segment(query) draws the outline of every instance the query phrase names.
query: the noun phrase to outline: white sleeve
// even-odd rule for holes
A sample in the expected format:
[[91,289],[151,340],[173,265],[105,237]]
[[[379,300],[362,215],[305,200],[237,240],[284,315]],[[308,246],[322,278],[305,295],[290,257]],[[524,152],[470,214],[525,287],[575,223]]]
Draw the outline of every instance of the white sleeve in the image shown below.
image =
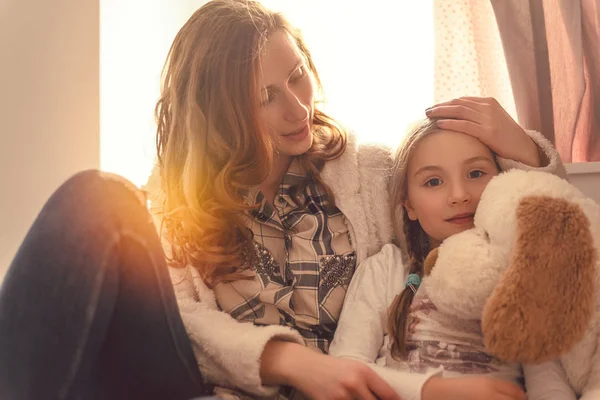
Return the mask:
[[552,361],[536,365],[524,365],[523,368],[527,392],[528,400],[577,400],[576,394],[569,384],[563,368],[559,360]]
[[431,372],[424,374],[404,372],[381,366],[372,363],[368,365],[397,392],[402,400],[421,400],[421,396],[423,385],[431,378],[435,376],[443,377],[443,370],[441,367]]
[[503,171],[506,171],[511,169],[530,170],[535,170],[550,173],[558,176],[561,178],[566,178],[567,176],[566,170],[561,160],[558,152],[551,142],[539,132],[531,130],[525,130],[528,135],[535,143],[538,147],[541,153],[545,156],[547,163],[539,168],[536,168],[516,161],[498,157],[498,161]]
[[283,326],[256,326],[251,323],[238,321],[226,313],[218,310],[213,292],[207,288],[194,268],[189,267],[184,269],[170,269],[171,277],[181,316],[192,346],[200,370],[205,380],[216,385],[236,388],[260,396],[274,395],[280,387],[263,385],[260,376],[260,359],[265,345],[272,339],[291,341],[304,345],[304,341],[298,332]]
[[353,359],[366,363],[380,375],[389,385],[393,387],[403,400],[420,400],[423,385],[430,377],[441,374],[441,369],[428,374],[407,373],[376,365],[375,361],[383,344],[388,309],[395,296],[400,293],[403,288],[407,273],[402,263],[401,252],[396,246],[389,244],[384,246],[380,252],[362,262],[357,269],[348,289],[335,335],[329,349],[329,355]]

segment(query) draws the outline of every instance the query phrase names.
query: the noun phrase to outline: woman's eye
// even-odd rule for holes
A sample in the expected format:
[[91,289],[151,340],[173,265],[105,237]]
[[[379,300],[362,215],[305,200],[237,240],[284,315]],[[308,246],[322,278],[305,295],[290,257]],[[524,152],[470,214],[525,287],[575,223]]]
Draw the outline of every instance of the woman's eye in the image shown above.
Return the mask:
[[474,170],[476,171],[471,171],[468,176],[469,176],[470,179],[476,179],[481,177],[485,175],[485,172],[478,170]]
[[291,81],[294,82],[295,82],[301,79],[306,76],[306,67],[303,65],[296,70],[296,71],[292,77]]
[[263,98],[261,104],[264,106],[266,106],[273,102],[275,99],[275,94],[271,93],[273,92],[268,92]]
[[435,187],[441,185],[442,183],[441,179],[437,178],[433,178],[431,179],[430,179],[426,182],[425,182],[424,186],[429,187]]

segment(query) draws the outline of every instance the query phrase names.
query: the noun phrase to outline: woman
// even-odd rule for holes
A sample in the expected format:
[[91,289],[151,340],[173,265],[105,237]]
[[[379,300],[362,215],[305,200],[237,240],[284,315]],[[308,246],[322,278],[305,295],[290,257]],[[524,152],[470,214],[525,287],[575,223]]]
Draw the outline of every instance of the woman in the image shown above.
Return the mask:
[[[375,146],[361,146],[337,122],[318,109],[314,91],[320,88],[317,71],[300,35],[280,16],[248,0],[215,0],[203,5],[180,30],[169,53],[161,96],[157,106],[159,164],[147,188],[165,249],[175,297],[166,274],[165,254],[137,192],[115,177],[88,171],[71,179],[52,196],[30,231],[11,266],[0,296],[0,389],[7,398],[74,398],[80,393],[94,393],[100,398],[188,398],[202,393],[210,383],[254,396],[281,395],[292,398],[294,390],[316,399],[355,398],[398,399],[393,389],[363,363],[326,356],[349,281],[358,263],[392,240],[387,174],[392,158],[388,150]],[[540,154],[536,145],[495,101],[468,98],[430,109],[430,116],[450,119],[445,127],[475,135],[498,154],[525,164],[561,168],[555,152]],[[12,368],[18,360],[25,360],[25,368]]]

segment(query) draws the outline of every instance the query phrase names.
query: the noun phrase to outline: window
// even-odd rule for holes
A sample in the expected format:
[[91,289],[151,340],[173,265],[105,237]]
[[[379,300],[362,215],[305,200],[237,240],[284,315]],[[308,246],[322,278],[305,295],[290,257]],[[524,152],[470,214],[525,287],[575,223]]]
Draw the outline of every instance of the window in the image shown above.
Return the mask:
[[[262,0],[266,6],[281,11],[301,29],[310,48],[323,83],[327,102],[325,110],[357,133],[360,141],[375,141],[395,145],[401,139],[409,124],[424,116],[424,109],[433,103],[433,65],[434,57],[432,0],[405,3],[382,0],[371,0],[368,4],[338,0]],[[155,161],[153,108],[159,93],[160,72],[170,45],[177,31],[187,19],[203,2],[179,0],[145,2],[141,0],[102,0],[101,5],[101,166],[103,170],[121,174],[138,185],[144,184]]]

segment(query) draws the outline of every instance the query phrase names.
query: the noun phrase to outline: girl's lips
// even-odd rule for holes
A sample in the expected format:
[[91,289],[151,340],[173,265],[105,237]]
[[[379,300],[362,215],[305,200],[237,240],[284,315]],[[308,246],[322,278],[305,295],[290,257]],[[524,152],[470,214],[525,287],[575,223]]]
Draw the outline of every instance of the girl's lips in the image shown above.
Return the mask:
[[458,225],[471,224],[473,223],[474,215],[472,214],[462,214],[452,217],[446,221]]

